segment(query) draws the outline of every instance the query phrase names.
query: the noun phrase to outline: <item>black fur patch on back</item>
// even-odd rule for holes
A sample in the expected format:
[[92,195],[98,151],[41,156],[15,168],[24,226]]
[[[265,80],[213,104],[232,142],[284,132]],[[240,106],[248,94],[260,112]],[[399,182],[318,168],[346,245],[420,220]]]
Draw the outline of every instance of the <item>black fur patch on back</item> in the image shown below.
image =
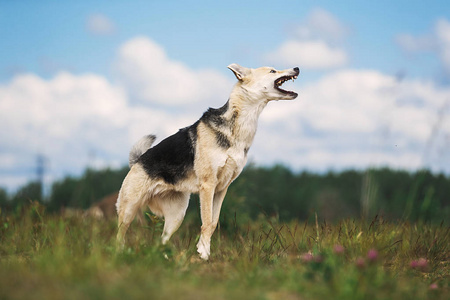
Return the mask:
[[229,101],[227,101],[223,107],[217,109],[213,108],[209,108],[203,115],[200,120],[204,122],[209,125],[209,124],[214,125],[218,127],[226,125],[227,121],[223,118],[223,116],[228,110],[229,105]]
[[233,126],[235,119],[234,115],[231,120],[226,120],[223,115],[228,111],[229,107],[229,101],[227,101],[223,107],[217,109],[213,108],[209,108],[203,115],[200,120],[210,128],[214,133],[216,137],[216,141],[219,146],[223,148],[227,149],[231,147],[231,143],[227,137],[224,133],[220,131],[221,127],[229,127]]
[[166,183],[175,184],[180,180],[187,176],[188,172],[193,169],[197,136],[197,129],[198,121],[196,123],[188,127],[181,129],[176,133],[168,137],[147,151],[139,158],[138,162],[141,164],[148,175],[153,178],[162,178]]

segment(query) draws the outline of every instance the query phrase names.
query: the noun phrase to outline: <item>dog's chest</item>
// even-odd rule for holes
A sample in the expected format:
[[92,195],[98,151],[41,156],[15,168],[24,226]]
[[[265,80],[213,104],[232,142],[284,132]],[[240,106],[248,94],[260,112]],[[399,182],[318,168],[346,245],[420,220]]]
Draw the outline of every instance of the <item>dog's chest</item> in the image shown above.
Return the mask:
[[242,171],[246,163],[247,159],[247,154],[246,156],[247,149],[239,149],[232,147],[226,151],[226,156],[222,166],[218,170],[218,182],[217,189],[221,190],[227,187]]

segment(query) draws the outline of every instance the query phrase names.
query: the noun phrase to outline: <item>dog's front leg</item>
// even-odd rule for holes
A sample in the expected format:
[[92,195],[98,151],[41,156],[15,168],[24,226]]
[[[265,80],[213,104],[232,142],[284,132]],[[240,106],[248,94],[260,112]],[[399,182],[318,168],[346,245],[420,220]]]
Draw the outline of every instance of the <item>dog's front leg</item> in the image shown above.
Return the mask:
[[213,203],[213,219],[214,231],[217,226],[219,219],[221,207],[228,188],[227,186],[224,190],[220,191],[215,193]]
[[201,185],[199,193],[200,199],[200,207],[202,223],[201,230],[201,235],[199,241],[197,245],[197,250],[203,260],[208,260],[210,253],[210,240],[215,228],[213,221],[213,201],[215,186],[215,184],[205,182]]

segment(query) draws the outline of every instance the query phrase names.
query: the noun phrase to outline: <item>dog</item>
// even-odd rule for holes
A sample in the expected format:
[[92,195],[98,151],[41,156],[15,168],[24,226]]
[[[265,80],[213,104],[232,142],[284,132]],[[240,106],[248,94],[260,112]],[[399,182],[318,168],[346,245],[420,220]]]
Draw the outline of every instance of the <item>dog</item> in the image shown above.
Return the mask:
[[247,154],[255,136],[259,116],[270,100],[294,100],[299,94],[281,89],[284,81],[297,79],[299,72],[298,67],[281,71],[268,67],[254,69],[243,67],[237,64],[232,64],[227,67],[233,72],[238,81],[235,85],[225,105],[219,108],[210,108],[192,125],[181,129],[152,147],[156,137],[152,135],[145,136],[132,147],[129,156],[130,170],[122,184],[116,204],[118,219],[117,245],[122,250],[124,246],[126,232],[140,207],[147,205],[153,213],[160,217],[164,217],[165,222],[161,239],[162,244],[166,244],[174,232],[180,227],[187,209],[191,193],[198,193],[200,198],[201,232],[197,247],[197,251],[203,260],[208,260],[210,256],[210,241],[218,223],[220,210],[228,187],[242,171],[247,161]]

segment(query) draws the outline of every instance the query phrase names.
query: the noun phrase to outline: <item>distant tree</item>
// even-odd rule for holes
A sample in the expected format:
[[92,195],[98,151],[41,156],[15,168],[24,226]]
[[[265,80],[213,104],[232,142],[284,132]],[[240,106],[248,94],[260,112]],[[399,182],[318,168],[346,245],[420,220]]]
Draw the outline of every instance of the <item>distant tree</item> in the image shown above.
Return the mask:
[[35,201],[42,202],[42,187],[40,183],[41,182],[33,181],[20,188],[12,198],[11,205],[12,207],[17,208],[23,207],[23,206],[28,204],[32,201]]
[[[419,171],[412,173],[385,168],[360,171],[329,172],[325,174],[316,174],[305,172],[294,174],[289,168],[279,165],[268,168],[249,165],[230,187],[224,206],[230,201],[234,204],[228,206],[228,213],[232,214],[235,205],[237,214],[245,213],[254,219],[260,215],[276,216],[285,221],[292,219],[305,219],[317,213],[319,217],[331,221],[337,221],[343,218],[358,218],[362,216],[362,203],[367,200],[367,218],[372,218],[378,214],[390,219],[422,220],[426,221],[433,220],[440,221],[448,218],[450,211],[450,178],[443,175],[435,175],[428,171]],[[240,197],[238,202],[231,197]]]
[[50,200],[48,204],[50,211],[57,211],[62,208],[70,206],[71,203],[74,202],[77,195],[75,192],[77,190],[77,186],[79,186],[79,180],[72,177],[67,177],[61,181],[56,181],[58,182],[53,183],[51,190]]
[[5,189],[1,188],[0,189],[0,214],[10,209],[11,204],[8,200],[8,195]]
[[[288,167],[281,165],[269,167],[258,167],[250,163],[229,187],[220,217],[222,229],[233,228],[236,220],[245,222],[250,218],[275,217],[283,221],[294,219],[305,220],[316,215],[320,218],[331,222],[346,218],[358,218],[363,215],[369,219],[378,214],[390,219],[401,219],[415,221],[440,221],[448,218],[450,212],[450,178],[442,174],[437,175],[427,171],[410,172],[393,170],[386,168],[357,171],[352,170],[319,174],[307,172],[295,173]],[[58,211],[63,207],[87,208],[104,197],[119,190],[129,168],[125,167],[117,170],[107,169],[99,170],[87,169],[81,177],[67,177],[53,184],[47,205],[49,210]],[[31,182],[20,189],[9,202],[5,191],[0,189],[0,204],[2,208],[9,204],[13,207],[22,205],[32,200],[41,201],[41,188],[38,182]],[[196,214],[196,220],[199,220],[198,196],[193,194],[188,211],[189,215]]]
[[103,197],[119,190],[123,180],[129,170],[127,166],[118,170],[107,169],[99,170],[87,169],[80,178],[67,177],[61,181],[55,182],[52,186],[52,190],[50,198],[49,206],[52,211],[57,211],[65,207],[73,207],[85,209],[89,207],[94,203],[98,201]]

